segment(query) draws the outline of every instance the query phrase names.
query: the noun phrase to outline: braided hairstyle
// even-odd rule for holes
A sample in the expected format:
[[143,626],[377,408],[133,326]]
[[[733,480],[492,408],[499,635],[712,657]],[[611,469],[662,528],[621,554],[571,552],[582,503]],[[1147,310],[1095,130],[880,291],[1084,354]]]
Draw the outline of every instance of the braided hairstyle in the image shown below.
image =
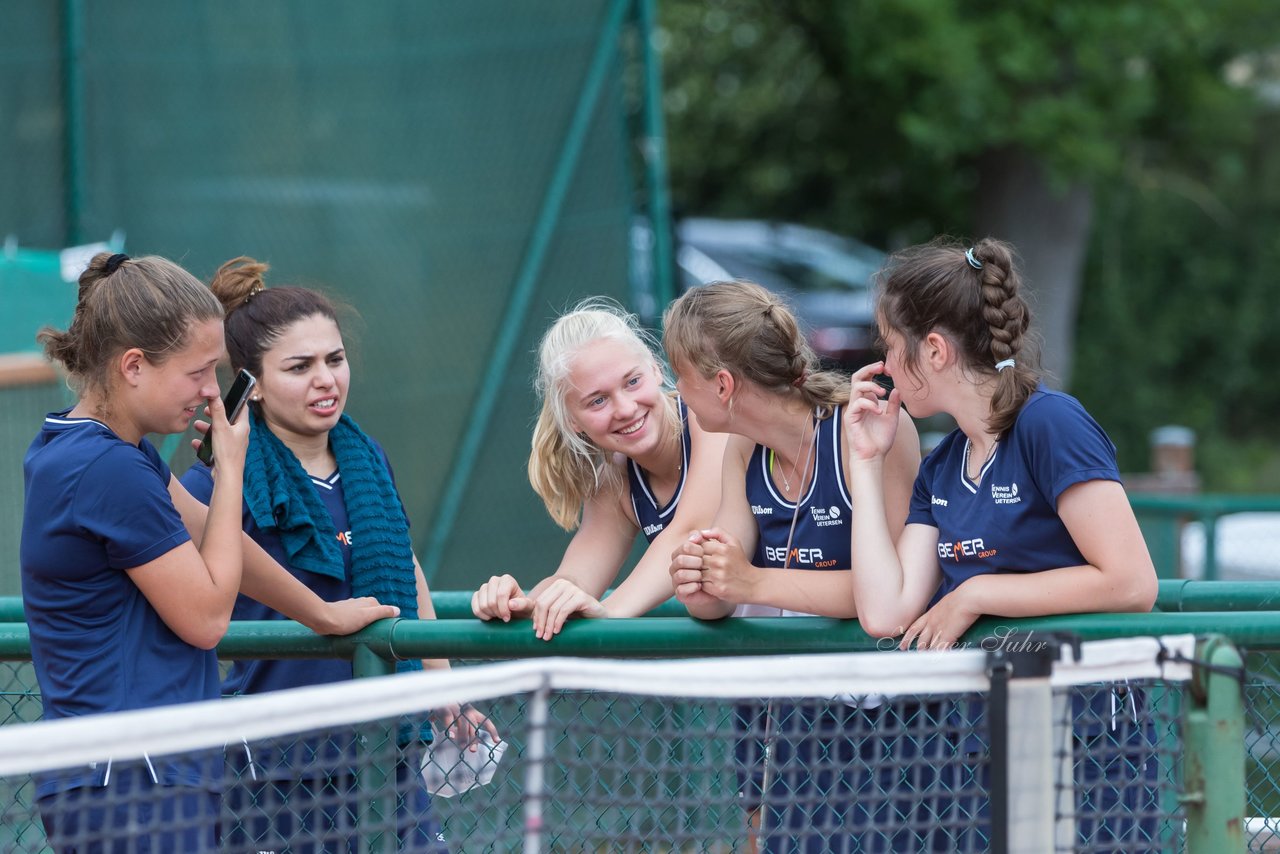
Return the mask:
[[[1001,438],[1011,429],[1021,408],[1040,382],[1037,347],[1029,334],[1031,311],[1021,294],[1021,280],[1011,245],[988,237],[979,241],[969,251],[953,240],[940,238],[927,244],[911,247],[894,254],[879,275],[877,313],[882,332],[892,331],[904,338],[904,368],[919,378],[918,356],[920,345],[931,331],[942,332],[957,346],[964,369],[986,379],[994,377],[995,387],[987,426]],[[1015,363],[1000,370],[996,365],[1009,359]]]
[[801,330],[797,319],[780,297],[756,283],[740,280],[715,282],[690,289],[670,305],[664,314],[664,345],[671,365],[688,366],[708,378],[723,368],[739,379],[747,379],[768,392],[797,398],[827,418],[836,407],[849,401],[848,377],[837,372],[820,370],[817,358]]

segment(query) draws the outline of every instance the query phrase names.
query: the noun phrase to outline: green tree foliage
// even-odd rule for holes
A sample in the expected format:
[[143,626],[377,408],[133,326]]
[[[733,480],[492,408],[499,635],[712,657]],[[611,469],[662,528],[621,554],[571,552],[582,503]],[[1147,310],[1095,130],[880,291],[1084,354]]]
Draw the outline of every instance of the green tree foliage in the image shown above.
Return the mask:
[[[1077,391],[1118,438],[1125,468],[1145,467],[1147,432],[1159,423],[1187,423],[1211,434],[1248,436],[1261,422],[1252,403],[1225,396],[1257,385],[1259,347],[1280,355],[1264,334],[1240,332],[1259,321],[1241,314],[1277,315],[1262,282],[1274,248],[1275,209],[1257,177],[1273,157],[1260,145],[1256,78],[1280,43],[1280,4],[1270,0],[1019,0],[664,0],[661,37],[676,209],[701,214],[768,216],[817,224],[888,246],[926,239],[938,233],[973,234],[1005,153],[1018,151],[1040,163],[1053,187],[1088,187],[1096,204],[1078,339]],[[1217,387],[1189,390],[1181,385],[1188,364],[1205,364]],[[1141,382],[1142,392],[1113,381],[1119,373]],[[1255,350],[1230,354],[1244,335]],[[1222,383],[1227,364],[1244,369],[1239,375]],[[1236,415],[1222,414],[1227,400],[1240,404]]]
[[910,240],[969,224],[980,158],[1010,146],[1033,152],[1062,181],[1114,179],[1123,169],[1135,140],[1158,140],[1170,155],[1198,151],[1240,138],[1246,98],[1222,76],[1227,63],[1276,33],[1280,10],[1271,0],[1071,0],[843,0],[666,0],[662,18],[673,184],[680,205],[700,211],[758,212],[823,221],[886,240],[900,234]]
[[1276,332],[1280,317],[1280,163],[1271,141],[1280,130],[1280,116],[1273,115],[1259,122],[1254,142],[1246,150],[1219,152],[1204,167],[1210,178],[1206,184],[1191,182],[1184,173],[1147,173],[1101,196],[1096,234],[1087,277],[1090,289],[1081,311],[1075,391],[1115,436],[1124,459],[1142,461],[1147,453],[1147,433],[1156,424],[1177,423],[1193,427],[1201,439],[1198,455],[1205,484],[1211,489],[1280,491],[1280,456],[1277,452],[1275,418],[1280,409],[1280,336]]

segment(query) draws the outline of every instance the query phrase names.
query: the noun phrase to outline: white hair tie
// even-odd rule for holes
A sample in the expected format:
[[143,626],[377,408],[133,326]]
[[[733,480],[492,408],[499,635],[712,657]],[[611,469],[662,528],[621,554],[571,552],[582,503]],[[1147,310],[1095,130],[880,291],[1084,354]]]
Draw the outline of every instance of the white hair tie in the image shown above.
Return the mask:
[[1015,360],[1012,358],[998,361],[995,365],[996,370],[1000,372],[1007,368],[1015,367]]

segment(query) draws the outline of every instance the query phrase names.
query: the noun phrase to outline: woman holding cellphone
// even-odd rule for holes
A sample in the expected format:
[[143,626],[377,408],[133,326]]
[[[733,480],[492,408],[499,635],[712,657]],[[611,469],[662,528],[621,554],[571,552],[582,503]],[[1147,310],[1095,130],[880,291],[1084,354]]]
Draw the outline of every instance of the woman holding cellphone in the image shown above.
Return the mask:
[[[863,626],[870,634],[901,637],[901,648],[948,649],[984,614],[1012,618],[1102,611],[1143,612],[1151,609],[1158,589],[1155,569],[1120,479],[1113,443],[1076,399],[1043,386],[1029,339],[1031,319],[1010,245],[986,238],[969,248],[942,239],[895,253],[880,276],[877,316],[887,351],[886,361],[865,367],[853,376],[845,420],[854,503],[852,587]],[[1156,832],[1151,819],[1097,819],[1097,814],[1155,815],[1151,724],[1141,716],[1139,692],[1100,691],[1085,702],[1075,695],[1076,738],[1112,740],[1113,765],[1104,767],[1089,759],[1077,767],[1082,837],[1121,843],[1126,851],[1145,850]],[[946,412],[960,425],[923,462],[913,490],[904,531],[886,527],[882,514],[901,500],[883,489],[883,474],[904,408],[917,418]],[[880,370],[894,377],[895,389],[887,395],[871,378]]]
[[[43,329],[38,337],[48,357],[64,366],[78,398],[73,408],[48,415],[24,459],[26,501],[20,550],[23,598],[45,719],[139,709],[218,697],[218,666],[213,649],[225,632],[238,591],[263,599],[323,633],[349,633],[397,612],[370,599],[325,604],[296,582],[240,534],[238,504],[248,423],[228,423],[218,393],[214,368],[224,353],[221,306],[196,278],[164,258],[100,253],[81,276],[77,306],[68,330]],[[129,843],[139,852],[216,850],[222,762],[213,756],[114,763],[108,754],[93,765],[38,777],[36,797],[50,846],[60,854],[81,850],[76,840]],[[206,406],[219,438],[222,474],[208,507],[195,501],[175,479],[146,435],[183,432],[199,408]]]
[[[412,547],[407,521],[386,452],[345,413],[351,375],[336,305],[317,291],[296,287],[264,287],[267,265],[242,256],[223,264],[209,285],[225,313],[225,340],[232,368],[257,377],[245,419],[250,432],[237,525],[303,585],[324,600],[341,600],[358,592],[398,606],[402,617],[434,619],[430,592]],[[294,755],[251,744],[253,761],[229,801],[237,825],[235,844],[262,847],[287,847],[291,838],[347,842],[359,801],[353,762],[355,732],[334,734],[324,743],[307,742],[324,759],[322,780],[298,779]],[[405,732],[395,767],[399,798],[395,818],[399,851],[448,851],[418,771],[417,755],[435,736],[425,722],[414,732]],[[352,663],[344,658],[235,661],[221,687],[224,695],[252,694],[352,679]],[[436,718],[442,732],[473,748],[479,730],[496,742],[499,733],[481,712],[469,706],[443,706]],[[208,467],[196,464],[181,479],[197,499],[210,500],[223,485]],[[282,620],[284,614],[242,596],[235,604],[233,620]],[[447,659],[399,663],[398,670],[448,669]],[[312,850],[295,842],[290,851]]]

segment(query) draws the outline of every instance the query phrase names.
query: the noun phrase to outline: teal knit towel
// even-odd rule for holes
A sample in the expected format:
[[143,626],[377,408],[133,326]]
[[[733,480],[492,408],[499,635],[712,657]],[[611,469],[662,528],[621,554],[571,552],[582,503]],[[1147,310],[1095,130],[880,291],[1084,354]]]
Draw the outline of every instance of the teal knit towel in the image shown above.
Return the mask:
[[[352,535],[352,590],[354,597],[373,596],[381,603],[399,606],[402,618],[418,618],[416,583],[412,548],[403,507],[379,448],[345,413],[329,434],[330,446],[336,459]],[[256,411],[251,413],[251,439],[246,456],[243,493],[249,510],[259,528],[279,535],[292,566],[336,578],[344,577],[343,562],[332,521],[309,476],[291,450],[273,434]],[[420,660],[398,661],[397,671],[421,670]]]

